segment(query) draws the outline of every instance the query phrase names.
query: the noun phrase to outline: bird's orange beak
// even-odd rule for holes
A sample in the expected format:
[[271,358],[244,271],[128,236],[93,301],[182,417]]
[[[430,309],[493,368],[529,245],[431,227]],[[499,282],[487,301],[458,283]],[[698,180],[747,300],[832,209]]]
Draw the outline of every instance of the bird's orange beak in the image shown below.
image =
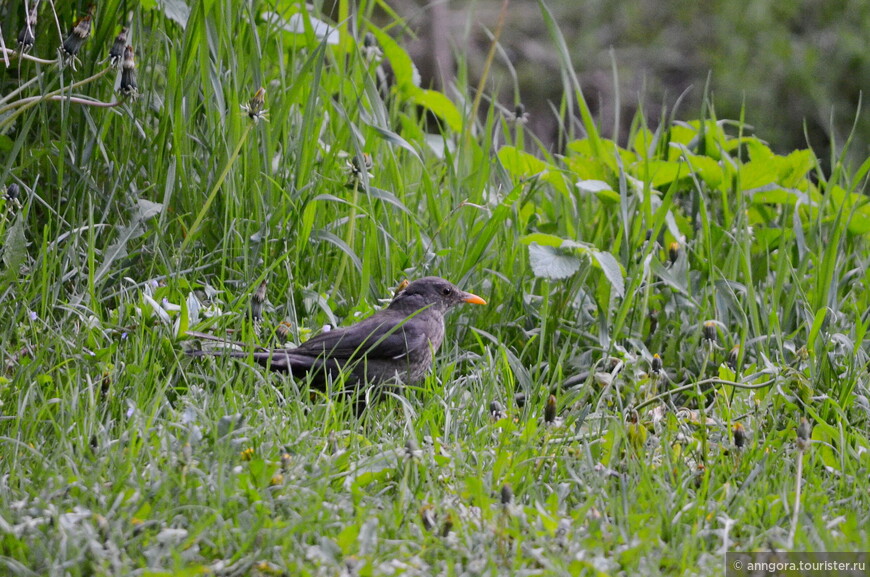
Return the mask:
[[478,296],[470,293],[466,293],[466,295],[463,299],[463,301],[468,303],[481,305],[485,305],[487,304],[485,300]]

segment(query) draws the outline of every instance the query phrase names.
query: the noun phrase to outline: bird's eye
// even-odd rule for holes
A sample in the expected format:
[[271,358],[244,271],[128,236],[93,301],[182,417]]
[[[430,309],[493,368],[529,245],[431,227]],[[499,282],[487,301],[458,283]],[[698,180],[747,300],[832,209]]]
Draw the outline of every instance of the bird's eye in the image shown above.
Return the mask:
[[442,295],[446,296],[450,295],[452,291],[451,288],[447,287],[445,287],[441,289]]

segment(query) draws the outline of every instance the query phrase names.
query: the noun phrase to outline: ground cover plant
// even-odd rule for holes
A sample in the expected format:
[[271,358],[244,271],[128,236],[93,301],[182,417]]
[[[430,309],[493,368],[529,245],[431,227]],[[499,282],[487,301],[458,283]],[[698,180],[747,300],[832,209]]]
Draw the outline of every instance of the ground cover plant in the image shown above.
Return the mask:
[[[726,550],[866,551],[870,546],[870,455],[867,359],[869,208],[865,197],[870,161],[854,167],[840,161],[850,143],[834,143],[827,173],[811,150],[781,151],[738,119],[717,119],[713,99],[691,119],[635,117],[626,143],[599,134],[550,11],[539,5],[552,48],[562,59],[563,100],[552,105],[563,126],[563,150],[547,151],[525,128],[521,101],[489,105],[491,77],[472,87],[461,69],[455,88],[443,94],[418,86],[413,64],[393,35],[402,23],[372,24],[381,2],[339,2],[335,21],[299,2],[124,2],[108,0],[94,7],[40,4],[28,58],[14,42],[29,12],[4,6],[0,106],[0,321],[0,566],[6,575],[721,574]],[[185,349],[211,345],[208,336],[240,342],[248,350],[304,341],[324,325],[346,325],[383,307],[403,280],[435,274],[485,298],[489,305],[453,311],[433,373],[419,386],[385,390],[361,414],[332,387],[325,392],[235,359],[187,359]],[[123,27],[132,59],[112,76],[110,53]],[[504,58],[494,43],[489,59]]]

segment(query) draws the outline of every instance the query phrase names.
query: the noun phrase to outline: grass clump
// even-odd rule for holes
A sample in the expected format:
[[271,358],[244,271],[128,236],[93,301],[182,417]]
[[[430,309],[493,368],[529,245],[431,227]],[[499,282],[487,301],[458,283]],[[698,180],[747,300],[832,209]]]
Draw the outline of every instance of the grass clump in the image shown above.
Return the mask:
[[[627,143],[612,142],[598,134],[555,23],[544,6],[540,12],[563,59],[564,100],[556,104],[567,144],[558,155],[539,146],[515,115],[475,114],[474,92],[460,78],[454,98],[418,87],[408,54],[370,19],[376,4],[340,2],[338,24],[299,4],[194,3],[189,12],[145,3],[126,13],[124,3],[108,0],[94,14],[95,38],[109,38],[124,24],[137,39],[138,100],[105,111],[40,97],[75,82],[34,68],[33,106],[3,127],[0,214],[0,342],[5,362],[0,382],[0,563],[7,574],[243,574],[626,573],[705,574],[720,572],[724,551],[765,549],[859,551],[868,549],[867,270],[866,163],[857,169],[839,164],[827,175],[810,149],[781,154],[741,122],[717,118],[711,102],[693,122],[635,120]],[[347,324],[382,307],[401,280],[436,273],[486,297],[489,307],[454,313],[434,372],[420,387],[391,390],[359,416],[340,397],[226,358],[193,362],[182,355],[188,332],[207,332],[258,347],[303,340],[323,325]],[[10,66],[0,78],[4,93],[23,83]],[[107,97],[115,87],[92,81],[86,98]],[[382,59],[389,59],[395,80],[383,85]]]

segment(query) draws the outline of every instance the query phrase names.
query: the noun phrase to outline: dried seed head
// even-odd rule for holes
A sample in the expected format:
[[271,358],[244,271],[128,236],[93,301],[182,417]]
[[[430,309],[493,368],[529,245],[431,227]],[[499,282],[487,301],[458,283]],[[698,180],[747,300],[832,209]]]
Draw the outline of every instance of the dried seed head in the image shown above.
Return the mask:
[[33,46],[35,42],[35,34],[37,22],[37,16],[38,2],[34,1],[28,14],[25,20],[25,24],[18,36],[18,41],[19,49],[23,52],[30,50]]
[[14,201],[18,199],[20,189],[18,184],[13,182],[9,184],[6,190],[5,198],[10,201]]
[[367,32],[363,40],[362,52],[367,62],[378,62],[382,59],[383,53],[379,45],[375,36],[371,32]]
[[737,364],[739,359],[740,349],[740,345],[735,345],[729,352],[727,360],[727,364],[732,370],[736,370]]
[[135,99],[138,95],[138,87],[136,81],[136,77],[134,55],[134,50],[132,46],[128,45],[125,49],[122,64],[122,73],[120,85],[118,90],[123,96]]
[[356,155],[353,156],[348,164],[348,169],[351,174],[351,179],[357,179],[361,178],[362,174],[366,173],[369,177],[373,176],[368,172],[373,168],[373,161],[371,155],[368,153],[362,153],[361,157]]
[[267,284],[266,280],[263,280],[258,287],[256,291],[252,294],[251,301],[251,317],[255,320],[260,320],[262,315],[262,308],[266,298],[266,294]]
[[412,458],[421,453],[418,445],[415,439],[409,438],[406,442],[404,447],[405,451],[405,457]]
[[501,488],[500,495],[501,503],[504,505],[508,505],[512,503],[514,495],[510,483],[504,483]]
[[266,88],[260,87],[246,105],[241,105],[242,109],[255,124],[261,120],[268,121],[266,108],[264,109]]
[[717,325],[716,321],[711,320],[705,322],[702,329],[703,333],[703,338],[708,341],[712,343],[716,343],[718,336]]
[[526,111],[525,106],[521,103],[517,103],[515,107],[512,115],[509,115],[509,120],[516,124],[527,124],[529,116]]
[[734,444],[737,448],[742,448],[746,443],[747,439],[746,432],[744,426],[738,422],[733,424],[732,429]]
[[280,457],[281,469],[285,472],[289,470],[292,463],[292,456],[288,453],[284,452]]
[[555,395],[550,395],[547,400],[544,413],[544,419],[546,423],[552,423],[556,420],[557,412],[557,404]]
[[423,525],[426,530],[431,530],[436,527],[437,523],[437,515],[433,506],[428,504],[424,505],[420,508],[420,514]]
[[526,400],[526,395],[523,393],[516,393],[514,397],[514,399],[516,403],[519,408],[523,408],[525,406]]
[[675,241],[669,244],[668,251],[669,259],[671,263],[675,263],[679,257],[681,248],[679,243]]
[[498,420],[502,419],[506,417],[506,413],[503,407],[499,401],[495,400],[490,403],[489,407],[490,415],[494,420]]
[[62,49],[67,56],[72,57],[78,53],[85,40],[87,39],[91,32],[92,16],[89,14],[79,19],[69,34],[63,42]]
[[124,56],[125,48],[127,44],[128,28],[124,27],[115,39],[109,54],[110,62],[113,67],[120,65]]
[[799,425],[797,429],[797,445],[800,451],[805,451],[808,447],[809,449],[812,430],[812,427],[806,417],[802,417]]
[[443,537],[447,537],[451,531],[453,527],[453,521],[452,517],[449,513],[445,519],[442,527],[441,536]]

